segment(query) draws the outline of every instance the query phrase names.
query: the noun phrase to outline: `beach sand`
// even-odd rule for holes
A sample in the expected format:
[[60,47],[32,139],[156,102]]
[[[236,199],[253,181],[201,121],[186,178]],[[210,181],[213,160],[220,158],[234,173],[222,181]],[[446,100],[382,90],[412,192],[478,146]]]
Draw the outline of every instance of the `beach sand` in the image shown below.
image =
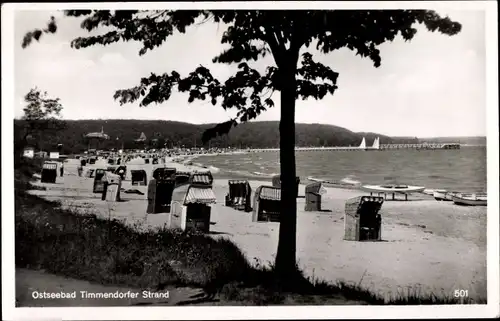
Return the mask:
[[[297,198],[297,257],[299,265],[308,277],[333,282],[339,280],[360,285],[387,298],[410,292],[415,294],[432,292],[439,296],[453,297],[454,290],[467,290],[470,298],[486,298],[486,207],[461,207],[448,202],[439,202],[427,197],[410,197],[410,202],[385,200],[380,212],[382,219],[382,242],[362,242],[344,241],[344,212],[345,202],[348,198],[366,194],[360,191],[335,188],[328,188],[322,200],[322,208],[332,212],[304,212],[304,198]],[[145,195],[121,193],[122,202],[111,203],[99,200],[101,195],[92,193],[93,179],[76,176],[76,165],[66,163],[64,177],[58,177],[56,184],[34,183],[48,188],[44,191],[36,190],[30,192],[48,199],[61,201],[63,207],[84,213],[93,213],[104,218],[117,218],[127,224],[138,225],[143,228],[153,228],[163,226],[167,218],[166,214],[146,214],[147,200],[147,186],[131,186],[131,181],[124,180],[121,188],[141,190]],[[251,221],[251,213],[240,212],[224,206],[224,197],[228,190],[227,179],[215,179],[213,187],[218,203],[213,205],[211,218],[210,235],[215,238],[227,238],[235,242],[253,264],[266,265],[274,261],[278,242],[279,223],[255,223]],[[191,170],[197,167],[168,162],[166,166],[175,167],[179,170]],[[135,166],[145,168],[149,178],[155,165],[127,165],[128,170]],[[250,181],[253,192],[260,185],[272,185],[270,181]],[[299,195],[304,195],[304,184],[299,187]],[[102,163],[93,167],[103,167]]]

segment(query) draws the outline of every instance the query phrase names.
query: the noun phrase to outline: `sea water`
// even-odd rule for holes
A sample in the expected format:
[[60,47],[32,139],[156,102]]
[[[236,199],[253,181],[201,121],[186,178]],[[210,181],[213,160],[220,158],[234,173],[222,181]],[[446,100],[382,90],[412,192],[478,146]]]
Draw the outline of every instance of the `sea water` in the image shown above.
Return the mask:
[[[465,146],[457,150],[418,150],[408,149],[377,151],[306,151],[296,152],[296,162],[297,174],[303,182],[309,177],[337,181],[345,180],[358,181],[364,184],[401,184],[421,186],[431,189],[444,189],[465,192],[486,192],[486,162],[486,146]],[[280,172],[279,152],[250,152],[245,154],[229,155],[205,156],[199,158],[199,162],[219,170],[218,176],[225,177],[233,177],[237,176],[251,179],[268,178]]]

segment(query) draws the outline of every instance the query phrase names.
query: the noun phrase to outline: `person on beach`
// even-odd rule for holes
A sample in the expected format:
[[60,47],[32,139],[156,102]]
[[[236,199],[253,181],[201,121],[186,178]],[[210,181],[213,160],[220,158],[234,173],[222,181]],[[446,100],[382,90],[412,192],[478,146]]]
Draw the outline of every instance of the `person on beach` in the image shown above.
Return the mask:
[[64,171],[64,163],[61,163],[60,170],[60,175],[62,178]]

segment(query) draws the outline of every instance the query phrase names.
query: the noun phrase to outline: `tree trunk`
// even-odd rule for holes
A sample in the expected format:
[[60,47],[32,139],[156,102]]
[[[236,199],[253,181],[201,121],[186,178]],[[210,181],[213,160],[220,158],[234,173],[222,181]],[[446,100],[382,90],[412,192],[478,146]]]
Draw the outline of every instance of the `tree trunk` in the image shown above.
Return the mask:
[[279,236],[278,246],[275,264],[276,271],[285,281],[287,277],[291,277],[295,271],[296,259],[296,226],[297,208],[295,188],[296,181],[295,146],[295,110],[296,80],[295,73],[298,56],[297,54],[280,67],[281,79],[281,104],[280,137],[281,206]]

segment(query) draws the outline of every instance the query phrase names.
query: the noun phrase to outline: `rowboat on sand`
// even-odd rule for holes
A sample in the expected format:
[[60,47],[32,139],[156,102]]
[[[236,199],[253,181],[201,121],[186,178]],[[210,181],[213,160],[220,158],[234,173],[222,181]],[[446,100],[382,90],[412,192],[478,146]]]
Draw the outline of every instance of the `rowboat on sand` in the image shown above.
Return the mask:
[[461,193],[457,192],[442,190],[435,190],[433,194],[433,197],[438,201],[453,201],[453,196]]
[[452,196],[452,198],[454,204],[466,206],[487,206],[487,194],[485,193],[458,193]]
[[360,188],[368,193],[369,191],[371,196],[373,192],[379,195],[383,194],[386,200],[387,194],[392,194],[392,199],[395,200],[395,194],[405,194],[405,200],[408,200],[408,194],[412,193],[421,192],[426,188],[421,186],[397,185],[365,185]]

